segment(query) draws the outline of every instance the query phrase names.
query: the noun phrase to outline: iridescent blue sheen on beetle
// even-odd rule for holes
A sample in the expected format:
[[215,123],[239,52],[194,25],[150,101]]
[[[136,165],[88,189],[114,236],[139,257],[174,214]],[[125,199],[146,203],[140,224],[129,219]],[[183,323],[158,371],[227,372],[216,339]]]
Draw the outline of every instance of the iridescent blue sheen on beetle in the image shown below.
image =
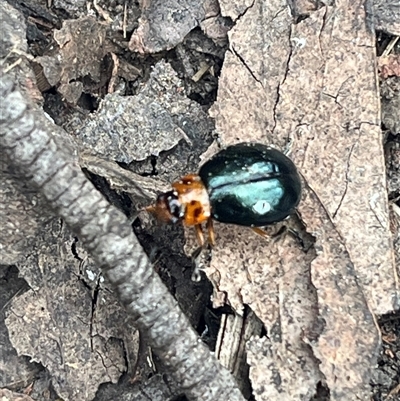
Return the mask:
[[301,180],[296,168],[292,161],[280,151],[258,143],[240,143],[226,148],[216,154],[201,167],[198,175],[191,174],[172,184],[172,190],[158,196],[156,204],[146,209],[155,214],[160,219],[169,222],[182,222],[187,225],[193,225],[196,229],[196,234],[200,245],[204,245],[204,237],[202,231],[201,224],[207,222],[210,243],[214,245],[214,233],[212,225],[212,219],[225,223],[254,227],[262,227],[282,220],[293,213],[300,200],[301,194]]
[[200,168],[199,175],[208,192],[211,206],[211,214],[214,219],[224,223],[229,223],[238,225],[259,227],[268,225],[282,220],[292,213],[300,201],[301,191],[301,182],[295,166],[289,158],[279,151],[261,144],[241,143],[223,149],[208,161]]

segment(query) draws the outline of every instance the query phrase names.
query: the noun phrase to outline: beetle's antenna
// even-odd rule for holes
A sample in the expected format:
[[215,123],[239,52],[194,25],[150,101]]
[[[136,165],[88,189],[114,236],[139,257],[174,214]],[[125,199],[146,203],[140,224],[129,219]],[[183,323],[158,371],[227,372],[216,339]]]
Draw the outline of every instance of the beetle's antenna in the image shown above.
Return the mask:
[[147,211],[149,213],[154,214],[156,211],[156,207],[154,205],[150,205],[150,206],[145,207],[140,210],[139,211],[139,212],[143,211]]
[[146,211],[154,214],[156,209],[155,206],[151,205],[152,206],[144,207],[134,211],[129,217],[129,223],[131,224],[135,223],[134,222],[138,217],[140,213]]

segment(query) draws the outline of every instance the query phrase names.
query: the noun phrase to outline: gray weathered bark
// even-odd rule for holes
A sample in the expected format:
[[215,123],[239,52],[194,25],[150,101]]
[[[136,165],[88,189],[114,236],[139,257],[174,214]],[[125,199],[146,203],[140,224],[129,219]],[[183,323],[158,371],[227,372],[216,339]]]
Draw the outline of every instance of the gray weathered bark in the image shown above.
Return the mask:
[[23,172],[45,197],[52,208],[78,236],[88,251],[96,261],[115,288],[121,301],[136,321],[138,327],[147,337],[154,351],[163,361],[170,374],[190,400],[245,400],[229,372],[220,365],[200,340],[173,298],[155,272],[126,219],[121,212],[109,204],[86,178],[72,156],[71,149],[47,129],[48,125],[44,122],[45,116],[36,112],[15,86],[10,78],[3,75],[0,81],[0,147],[17,170]]

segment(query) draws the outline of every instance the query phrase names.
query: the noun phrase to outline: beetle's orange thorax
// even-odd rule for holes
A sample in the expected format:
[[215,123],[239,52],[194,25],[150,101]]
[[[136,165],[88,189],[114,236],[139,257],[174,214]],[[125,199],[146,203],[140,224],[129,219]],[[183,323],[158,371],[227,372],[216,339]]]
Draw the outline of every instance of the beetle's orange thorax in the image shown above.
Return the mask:
[[190,174],[183,177],[178,181],[172,184],[173,189],[177,192],[179,201],[185,209],[184,210],[184,215],[183,220],[186,225],[195,225],[200,224],[208,220],[211,215],[210,203],[208,194],[206,189],[199,176],[194,174]]

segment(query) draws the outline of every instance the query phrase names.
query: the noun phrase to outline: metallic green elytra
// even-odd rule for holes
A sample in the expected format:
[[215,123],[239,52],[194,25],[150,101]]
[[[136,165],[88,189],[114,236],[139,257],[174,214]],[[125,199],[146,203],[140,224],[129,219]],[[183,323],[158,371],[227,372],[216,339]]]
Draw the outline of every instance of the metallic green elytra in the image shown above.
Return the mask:
[[199,175],[206,188],[209,195],[212,218],[221,222],[245,226],[260,227],[283,220],[294,211],[300,200],[301,194],[301,180],[294,163],[280,151],[261,144],[253,143],[239,143],[222,150],[204,164],[199,171]]

